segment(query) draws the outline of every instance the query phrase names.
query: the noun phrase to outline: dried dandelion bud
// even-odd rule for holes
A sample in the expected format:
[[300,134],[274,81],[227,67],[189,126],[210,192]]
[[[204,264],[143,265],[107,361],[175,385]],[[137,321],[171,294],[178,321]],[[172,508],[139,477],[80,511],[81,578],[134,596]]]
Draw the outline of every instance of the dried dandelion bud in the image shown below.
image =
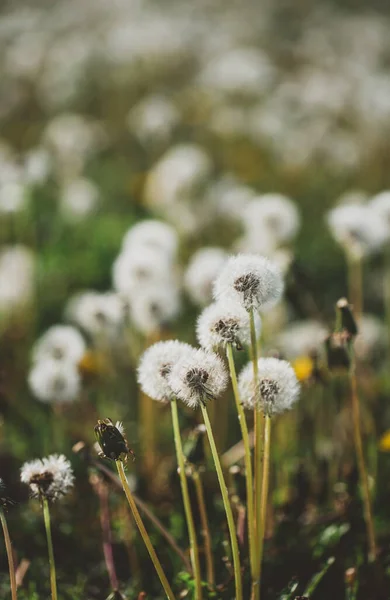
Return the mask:
[[172,390],[168,378],[174,364],[176,363],[188,353],[195,349],[188,344],[175,340],[168,340],[170,341],[159,342],[148,348],[141,357],[138,368],[138,382],[143,392],[147,395],[155,400],[165,402],[169,400],[172,395]]
[[[212,304],[203,311],[199,317],[197,323],[197,337],[201,346],[207,350],[215,350],[219,348],[225,348],[227,344],[231,344],[240,350],[246,345],[250,345],[250,325],[248,312],[239,304],[221,301]],[[261,330],[261,322],[260,318],[256,313],[255,322],[258,338]]]
[[221,359],[214,353],[198,349],[187,353],[174,364],[168,376],[168,382],[171,388],[177,397],[190,407],[195,408],[209,400],[215,399],[225,390],[228,380],[227,372]]
[[347,298],[341,298],[337,303],[337,308],[340,312],[341,318],[341,328],[347,332],[352,338],[358,334],[358,327],[355,320],[352,310],[352,306],[348,302]]
[[103,420],[98,420],[98,422],[94,429],[97,441],[102,451],[102,456],[112,460],[118,460],[126,462],[129,454],[133,454],[129,448],[125,436],[125,432],[122,423],[118,422],[114,425],[111,419],[107,418]]
[[258,361],[258,381],[255,385],[252,363],[248,363],[241,372],[239,378],[239,389],[242,402],[245,407],[251,409],[256,407],[269,416],[282,413],[291,408],[298,399],[300,391],[300,386],[293,368],[287,361],[276,359],[278,358],[260,358]]
[[283,283],[281,275],[278,269],[272,262],[265,258],[260,256],[243,254],[232,257],[228,260],[220,274],[215,281],[214,288],[214,296],[216,300],[221,300],[239,302],[247,311],[254,309],[263,311],[273,306],[281,297],[283,290]]
[[63,455],[58,455],[54,454],[42,459],[37,459],[30,462],[26,462],[21,469],[21,481],[26,484],[29,485],[32,497],[40,499],[44,498],[53,501],[67,494],[73,485],[74,479],[73,471],[69,460]]

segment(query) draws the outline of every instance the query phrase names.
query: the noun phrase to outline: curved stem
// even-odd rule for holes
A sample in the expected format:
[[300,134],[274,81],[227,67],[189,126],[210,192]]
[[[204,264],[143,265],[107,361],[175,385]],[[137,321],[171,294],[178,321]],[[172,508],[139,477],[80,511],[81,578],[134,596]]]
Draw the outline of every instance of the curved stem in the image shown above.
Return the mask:
[[258,564],[259,569],[258,574],[258,582],[259,592],[258,597],[260,597],[260,582],[262,566],[263,553],[266,524],[267,505],[269,485],[270,455],[271,431],[271,419],[268,415],[264,415],[264,454],[263,458],[262,481],[260,507],[260,528]]
[[56,572],[54,554],[52,541],[50,517],[49,506],[47,498],[43,498],[43,513],[47,539],[49,559],[50,571],[50,576],[51,590],[52,600],[57,600],[57,595]]
[[202,532],[204,539],[204,549],[206,561],[207,579],[209,585],[213,587],[215,584],[214,563],[213,559],[211,537],[205,501],[202,481],[198,471],[195,468],[192,473],[192,478],[194,482],[202,527]]
[[356,373],[353,365],[350,372],[351,398],[353,423],[354,441],[362,490],[365,521],[366,525],[369,550],[368,557],[370,562],[375,561],[377,554],[374,526],[369,487],[368,478],[364,457],[362,439],[360,425],[360,407],[357,388]]
[[175,600],[174,596],[165,574],[146,530],[131,493],[124,470],[122,461],[116,459],[116,464],[119,476],[121,480],[124,491],[130,507],[137,525],[150,556],[161,582],[167,597],[170,600]]
[[9,566],[10,582],[12,600],[17,600],[17,590],[15,572],[15,568],[14,564],[12,546],[9,533],[7,524],[4,512],[2,508],[0,508],[0,518],[3,530],[8,561]]
[[251,572],[253,578],[256,568],[255,530],[254,517],[253,492],[252,462],[251,457],[251,451],[247,424],[244,411],[239,394],[237,378],[233,354],[232,344],[228,343],[226,349],[232,386],[239,420],[244,448],[244,453],[246,484],[247,508],[247,516],[248,532]]
[[227,489],[222,469],[209,418],[206,407],[202,403],[201,408],[207,432],[213,458],[218,478],[227,519],[230,537],[233,559],[235,581],[236,591],[235,600],[243,600],[242,592],[241,569],[238,544],[234,520]]
[[177,404],[177,400],[174,396],[171,401],[171,407],[174,437],[181,487],[187,525],[190,543],[190,547],[191,559],[195,581],[195,596],[196,600],[202,600],[202,590],[200,566],[198,545],[189,494],[188,485],[185,469],[185,460],[182,445],[179,423]]

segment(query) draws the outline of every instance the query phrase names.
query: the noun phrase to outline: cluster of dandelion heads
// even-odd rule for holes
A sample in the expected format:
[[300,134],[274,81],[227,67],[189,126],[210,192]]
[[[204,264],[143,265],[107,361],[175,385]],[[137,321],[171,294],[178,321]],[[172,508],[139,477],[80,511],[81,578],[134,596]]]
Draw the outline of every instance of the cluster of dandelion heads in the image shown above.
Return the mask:
[[[197,322],[197,337],[200,345],[207,350],[225,349],[227,344],[231,344],[239,350],[250,344],[250,323],[248,313],[240,304],[221,300],[212,304],[203,311],[200,315]],[[255,322],[257,337],[260,335],[261,327],[261,318],[256,314],[255,317]]]
[[368,205],[352,204],[347,204],[338,206],[330,211],[327,216],[327,221],[332,235],[337,242],[344,247],[344,249],[352,255],[359,257],[369,255],[379,250],[389,238],[389,231],[388,224],[378,212],[371,209]]
[[194,348],[188,344],[175,340],[170,340],[157,343],[148,348],[141,357],[138,368],[138,382],[145,394],[155,400],[165,402],[172,396],[172,389],[168,377],[173,367],[181,358],[194,351]]
[[258,361],[258,379],[257,383],[255,382],[252,363],[248,363],[240,373],[238,383],[241,400],[244,406],[249,409],[257,408],[266,414],[270,416],[282,413],[291,408],[294,403],[298,400],[300,388],[296,375],[291,365],[286,361],[275,358],[260,358]]
[[173,366],[168,375],[168,383],[174,394],[188,406],[194,408],[218,397],[226,388],[228,381],[228,375],[224,364],[217,354],[201,349],[195,349],[183,355]]
[[213,285],[215,279],[228,258],[228,254],[222,248],[214,247],[203,247],[195,252],[191,257],[184,275],[184,286],[192,302],[199,306],[205,306],[211,302]]
[[240,254],[229,258],[219,275],[216,279],[214,285],[214,296],[216,300],[227,300],[240,303],[247,311],[253,309],[264,311],[276,304],[281,297],[283,290],[283,281],[279,270],[272,261],[260,256]]
[[21,469],[21,481],[29,486],[32,497],[41,499],[44,498],[53,501],[67,494],[73,486],[74,480],[74,476],[70,461],[63,455],[54,454],[47,457],[24,463]]
[[35,363],[29,372],[28,381],[29,386],[35,397],[42,402],[49,403],[69,403],[75,400],[79,395],[81,388],[81,380],[77,365],[69,361],[64,361],[51,358],[46,358]]
[[43,360],[50,359],[62,361],[68,361],[72,363],[78,363],[83,356],[86,350],[86,344],[83,337],[78,330],[71,326],[61,325],[55,325],[48,329],[35,344],[32,353],[32,358],[35,363]]

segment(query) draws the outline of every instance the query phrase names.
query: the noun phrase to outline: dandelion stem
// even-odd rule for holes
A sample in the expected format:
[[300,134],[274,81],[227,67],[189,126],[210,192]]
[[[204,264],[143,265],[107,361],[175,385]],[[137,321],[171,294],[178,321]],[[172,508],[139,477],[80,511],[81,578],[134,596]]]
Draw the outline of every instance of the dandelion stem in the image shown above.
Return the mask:
[[368,544],[369,547],[368,558],[370,562],[375,562],[377,553],[371,503],[368,478],[364,457],[360,423],[360,406],[357,388],[357,382],[354,361],[353,357],[350,372],[351,399],[353,423],[354,441],[363,498],[364,514],[367,532]]
[[195,581],[195,596],[196,600],[202,600],[202,589],[199,556],[198,545],[189,494],[188,485],[185,469],[185,461],[180,432],[177,404],[177,400],[174,396],[171,401],[171,407],[174,437],[181,487],[187,525],[190,543],[190,549],[191,559]]
[[256,535],[254,517],[253,492],[253,483],[252,468],[251,451],[247,424],[243,407],[241,401],[239,393],[236,370],[233,355],[232,344],[228,343],[226,349],[232,386],[233,390],[244,447],[245,472],[246,478],[247,514],[249,546],[251,570],[253,578],[256,568],[256,556],[255,537]]
[[211,537],[205,501],[202,481],[198,471],[194,468],[192,472],[192,478],[195,486],[202,528],[202,534],[204,538],[204,549],[206,562],[207,580],[210,586],[214,587],[215,583],[214,564],[212,550]]
[[2,508],[0,508],[0,518],[3,530],[8,561],[10,578],[11,594],[13,600],[17,600],[17,589],[14,563],[13,556],[12,546],[11,542],[8,528],[4,512]]
[[385,267],[384,290],[384,296],[385,310],[387,330],[388,340],[388,347],[389,359],[390,357],[390,244],[386,247],[385,260]]
[[175,600],[173,593],[167,579],[144,525],[131,493],[124,470],[122,461],[116,459],[116,464],[119,476],[127,499],[137,525],[150,556],[166,594],[167,598],[170,600]]
[[266,523],[267,506],[269,485],[270,455],[271,429],[271,419],[268,415],[264,415],[264,450],[262,474],[262,480],[260,504],[260,535],[259,540],[258,569],[258,586],[259,590],[257,598],[260,598],[260,580],[261,576],[264,542]]
[[347,251],[348,273],[348,291],[357,321],[359,321],[363,310],[363,286],[362,279],[363,275],[362,268],[362,258],[354,255]]
[[56,572],[54,554],[52,540],[51,527],[49,505],[47,498],[43,497],[43,513],[47,539],[49,559],[50,571],[50,576],[51,590],[52,600],[57,600],[57,593]]
[[227,489],[223,473],[210,422],[206,407],[201,403],[201,408],[207,432],[213,458],[218,478],[226,514],[230,536],[233,559],[235,581],[236,591],[235,600],[242,600],[242,593],[241,570],[238,544],[234,520]]

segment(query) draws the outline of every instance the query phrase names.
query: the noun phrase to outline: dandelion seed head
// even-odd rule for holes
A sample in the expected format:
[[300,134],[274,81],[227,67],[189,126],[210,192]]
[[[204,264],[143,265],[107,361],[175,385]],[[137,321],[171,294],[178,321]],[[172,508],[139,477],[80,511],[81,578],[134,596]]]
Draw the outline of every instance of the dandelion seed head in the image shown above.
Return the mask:
[[42,402],[49,403],[69,403],[75,400],[79,394],[81,386],[81,379],[76,365],[68,361],[62,361],[51,358],[46,358],[35,363],[30,371],[28,378],[28,383],[31,390],[35,397]]
[[36,343],[33,349],[32,356],[33,361],[37,362],[48,359],[67,361],[76,364],[80,361],[86,350],[86,345],[82,336],[78,330],[71,326],[61,325],[56,325],[47,330]]
[[247,310],[256,309],[262,311],[272,307],[281,297],[283,290],[283,281],[280,273],[278,269],[272,262],[265,258],[260,256],[243,254],[229,258],[218,277],[216,279],[214,285],[214,298],[217,300],[222,300],[238,302]]
[[96,211],[99,204],[100,195],[97,186],[91,181],[85,178],[78,178],[66,184],[62,189],[60,195],[60,210],[65,219],[75,223],[80,222],[90,216]]
[[[197,336],[199,343],[204,349],[212,351],[220,348],[224,349],[229,342],[238,349],[250,344],[250,324],[248,312],[238,303],[226,302],[221,300],[212,304],[203,311],[200,315],[197,322]],[[256,314],[255,317],[255,323],[257,336],[260,336],[261,326],[261,318]]]
[[21,481],[26,484],[29,485],[32,497],[39,498],[44,497],[52,501],[56,500],[69,492],[74,482],[74,476],[70,461],[63,455],[54,454],[42,459],[38,459],[24,463],[21,469]]
[[121,252],[114,262],[112,271],[113,285],[114,289],[125,297],[137,295],[140,287],[148,284],[152,284],[157,286],[163,281],[170,280],[173,275],[173,268],[172,263],[167,254],[150,247],[140,249],[143,251],[125,250]]
[[147,349],[141,357],[138,368],[138,382],[143,392],[154,400],[166,402],[172,395],[172,390],[168,380],[168,377],[174,364],[188,353],[194,351],[193,347],[188,344],[175,340],[168,340],[170,341],[158,342]]
[[102,337],[107,338],[115,336],[118,332],[124,321],[125,315],[125,308],[123,300],[115,293],[111,292],[101,293],[93,291],[85,291],[77,294],[70,299],[65,309],[65,315],[67,319],[81,327],[85,332],[94,337]]
[[368,206],[374,211],[382,218],[386,221],[389,228],[390,226],[390,190],[386,190],[379,193],[372,198]]
[[28,201],[28,193],[25,185],[21,182],[15,181],[7,182],[0,185],[0,214],[16,214],[23,211],[27,207]]
[[212,293],[213,283],[228,258],[228,254],[221,248],[215,247],[204,247],[195,252],[191,258],[184,276],[184,284],[188,294],[193,302],[197,305],[204,306],[211,302],[212,298]]
[[175,395],[191,408],[195,408],[209,400],[217,398],[225,390],[228,380],[228,376],[224,364],[218,355],[202,349],[194,349],[183,356],[174,364],[168,376],[168,382]]
[[175,258],[178,247],[178,235],[174,228],[170,225],[162,221],[149,219],[136,224],[128,230],[123,239],[122,248],[124,251],[128,250],[143,251],[143,246],[151,248],[159,252],[165,253],[169,259]]
[[291,408],[294,403],[298,400],[300,388],[296,375],[291,365],[286,361],[275,358],[260,358],[258,361],[258,382],[256,386],[253,371],[253,366],[251,362],[246,365],[239,375],[238,383],[241,400],[244,406],[249,409],[256,407],[267,415],[271,416],[282,413]]
[[162,282],[158,285],[146,285],[139,288],[138,293],[133,295],[129,300],[129,313],[130,319],[135,328],[141,333],[145,335],[151,334],[167,326],[177,318],[181,309],[181,300],[180,291],[175,281],[171,280]]
[[245,208],[243,214],[243,221],[245,228],[248,232],[252,232],[252,236],[255,236],[258,228],[267,230],[279,245],[291,241],[296,235],[300,225],[300,218],[298,210],[293,201],[287,197],[280,194],[266,194],[250,201]]
[[35,274],[35,256],[28,248],[21,245],[10,246],[5,247],[0,254],[0,315],[5,316],[16,313],[26,306],[31,300],[34,294]]

